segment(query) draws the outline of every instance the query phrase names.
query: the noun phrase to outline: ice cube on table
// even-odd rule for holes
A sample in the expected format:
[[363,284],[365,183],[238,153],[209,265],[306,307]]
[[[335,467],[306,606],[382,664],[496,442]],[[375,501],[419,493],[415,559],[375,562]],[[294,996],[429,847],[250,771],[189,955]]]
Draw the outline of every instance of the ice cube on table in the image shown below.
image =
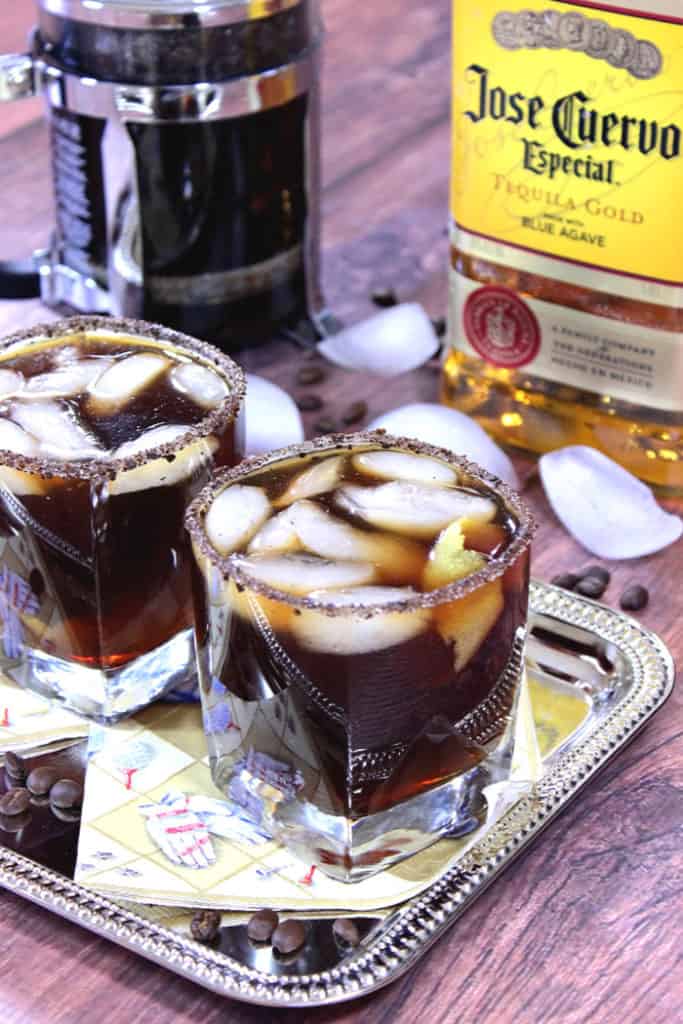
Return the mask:
[[403,303],[378,313],[327,338],[318,344],[318,351],[330,361],[346,369],[369,372],[380,376],[393,377],[419,367],[437,352],[440,344],[431,321],[419,303]]
[[217,372],[201,364],[194,362],[176,364],[170,374],[170,381],[177,390],[188,397],[198,405],[204,408],[209,409],[216,407],[230,393],[227,384]]
[[[292,619],[291,628],[299,644],[306,649],[320,653],[342,655],[357,655],[380,651],[411,640],[427,629],[431,620],[430,610],[419,608],[409,611],[385,611],[368,615],[367,611],[351,612],[334,616],[315,609],[303,608],[299,616]],[[401,602],[416,594],[411,587],[357,586],[334,591],[318,590],[309,595],[314,599],[324,603],[340,606],[359,606],[364,609]]]
[[105,459],[109,454],[76,418],[72,410],[52,401],[38,401],[27,403],[16,401],[11,404],[10,413],[11,419],[40,442],[40,454],[46,456],[66,461],[90,458]]
[[0,370],[0,399],[4,399],[11,396],[19,393],[24,389],[26,382],[24,376],[17,371],[4,368]]
[[247,374],[246,408],[246,436],[245,451],[247,455],[261,454],[277,448],[300,443],[304,438],[303,424],[298,408],[289,394],[281,388],[265,378],[252,374]]
[[116,361],[89,386],[88,408],[95,413],[107,413],[123,407],[152,384],[171,364],[167,357],[150,352],[140,352]]
[[211,504],[205,519],[205,529],[210,543],[221,555],[226,556],[247,544],[267,519],[271,512],[271,505],[263,488],[234,484],[218,494]]
[[349,524],[338,519],[311,500],[304,499],[288,507],[289,519],[302,547],[312,554],[337,561],[352,560],[373,562],[384,580],[391,583],[406,582],[419,576],[426,556],[422,547],[407,540],[355,528]]
[[[120,471],[109,485],[109,493],[113,495],[140,491],[162,486],[166,487],[175,485],[207,468],[218,443],[212,436],[192,441],[174,454],[171,459],[163,456],[146,462],[129,470]],[[166,424],[148,430],[135,439],[121,445],[113,454],[117,460],[144,453],[154,448],[175,442],[188,431],[187,425]]]
[[273,502],[274,507],[283,507],[301,499],[311,498],[323,493],[331,491],[340,481],[347,456],[339,455],[328,457],[316,462],[297,476],[291,481],[283,494]]
[[236,556],[236,563],[246,575],[275,589],[299,596],[307,595],[312,591],[322,589],[326,590],[360,585],[372,582],[376,576],[373,564],[356,561],[350,562],[325,560],[308,554],[296,553],[276,556],[262,555]]
[[352,460],[354,468],[363,473],[377,479],[390,480],[401,480],[446,486],[457,484],[457,473],[444,463],[430,457],[396,451],[370,451],[355,455]]
[[493,500],[461,490],[441,488],[404,481],[395,481],[375,487],[366,487],[355,485],[344,485],[335,492],[335,501],[340,508],[374,526],[417,538],[431,539],[454,521],[464,517],[488,522],[496,515],[496,506]]
[[110,359],[87,358],[67,364],[29,378],[22,394],[22,399],[38,399],[42,400],[71,397],[85,392],[114,362]]
[[666,512],[656,501],[649,487],[603,453],[592,447],[577,445],[559,449],[540,457],[539,468],[543,487],[554,512],[569,532],[591,553],[606,559],[625,559],[645,556],[668,546],[680,538],[683,532],[683,521],[679,516]]
[[475,462],[512,487],[518,487],[518,479],[511,461],[502,449],[495,443],[475,420],[458,411],[436,403],[413,403],[398,408],[379,416],[370,423],[368,429],[383,429],[391,434],[413,438],[440,447],[448,449]]

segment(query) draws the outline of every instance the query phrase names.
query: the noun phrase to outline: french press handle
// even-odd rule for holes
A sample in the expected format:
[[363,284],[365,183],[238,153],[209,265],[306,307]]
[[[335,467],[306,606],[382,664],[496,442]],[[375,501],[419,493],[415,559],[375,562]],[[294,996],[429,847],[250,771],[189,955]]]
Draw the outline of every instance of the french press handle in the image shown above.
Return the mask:
[[[0,56],[0,101],[10,101],[34,96],[36,92],[33,61],[30,55],[11,54]],[[40,296],[40,278],[32,259],[0,261],[0,299],[19,299],[36,298]]]

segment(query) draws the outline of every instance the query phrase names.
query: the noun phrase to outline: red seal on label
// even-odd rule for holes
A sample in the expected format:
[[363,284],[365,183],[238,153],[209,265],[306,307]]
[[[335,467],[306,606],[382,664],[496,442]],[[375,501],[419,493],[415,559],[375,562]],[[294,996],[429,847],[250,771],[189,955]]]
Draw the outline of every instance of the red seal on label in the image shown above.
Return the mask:
[[503,368],[519,368],[531,362],[537,356],[541,342],[541,332],[539,323],[533,311],[515,292],[501,286],[483,286],[474,291],[466,301],[463,313],[465,334],[472,348],[483,358],[494,365]]

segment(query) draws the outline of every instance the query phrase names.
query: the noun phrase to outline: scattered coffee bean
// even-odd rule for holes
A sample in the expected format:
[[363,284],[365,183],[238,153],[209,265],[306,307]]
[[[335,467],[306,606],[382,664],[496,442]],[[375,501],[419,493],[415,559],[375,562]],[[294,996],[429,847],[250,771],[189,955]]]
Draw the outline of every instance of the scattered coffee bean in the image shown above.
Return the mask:
[[12,780],[24,784],[28,773],[25,761],[17,754],[12,751],[7,751],[5,755],[5,772]]
[[329,418],[325,417],[315,423],[314,428],[317,434],[322,434],[322,435],[335,433],[337,429],[336,423]]
[[264,909],[255,913],[250,919],[247,925],[247,933],[250,940],[256,942],[269,942],[279,924],[279,915],[272,910]]
[[294,920],[287,920],[277,926],[272,935],[272,944],[274,949],[279,953],[285,955],[293,953],[302,947],[305,941],[306,933],[304,926],[300,921]]
[[620,598],[620,606],[623,610],[632,611],[640,611],[649,603],[649,592],[646,587],[638,584],[634,584],[626,588],[623,592]]
[[351,919],[345,918],[337,918],[333,924],[333,933],[338,940],[347,945],[354,947],[358,945],[360,941],[360,934],[356,925]]
[[601,566],[597,565],[592,565],[581,572],[581,578],[584,579],[589,577],[597,579],[602,582],[605,588],[609,585],[611,579],[611,575],[608,570]]
[[572,573],[562,573],[552,578],[550,582],[554,585],[572,591],[581,578],[580,576]]
[[296,379],[296,383],[300,385],[310,385],[319,383],[324,379],[325,375],[324,370],[318,366],[304,366],[297,372]]
[[602,597],[606,589],[607,584],[597,577],[589,575],[581,578],[574,588],[574,592],[590,598],[596,599]]
[[19,833],[31,822],[31,812],[28,810],[20,814],[10,815],[4,815],[0,814],[0,829],[8,833]]
[[82,803],[83,793],[83,787],[78,783],[69,779],[60,779],[51,788],[49,792],[49,798],[51,805],[64,809],[72,809],[80,807]]
[[323,401],[317,394],[307,394],[296,399],[296,404],[300,411],[307,412],[319,411],[323,406]]
[[29,774],[26,781],[26,785],[31,794],[35,796],[46,796],[54,784],[58,781],[59,777],[58,773],[52,768],[48,766],[41,766],[32,770]]
[[371,298],[373,303],[380,308],[388,308],[398,305],[399,301],[394,289],[392,288],[378,288],[372,291]]
[[195,912],[191,920],[190,927],[192,937],[198,941],[203,942],[212,942],[217,936],[220,929],[221,919],[221,915],[218,911],[206,910]]
[[22,787],[11,789],[4,793],[0,800],[0,814],[7,816],[14,816],[26,812],[30,806],[30,796],[27,789]]
[[446,319],[444,316],[432,319],[432,323],[435,333],[439,339],[445,336],[447,325]]
[[365,418],[368,411],[367,403],[363,401],[356,401],[349,406],[342,415],[342,422],[346,425],[351,425]]

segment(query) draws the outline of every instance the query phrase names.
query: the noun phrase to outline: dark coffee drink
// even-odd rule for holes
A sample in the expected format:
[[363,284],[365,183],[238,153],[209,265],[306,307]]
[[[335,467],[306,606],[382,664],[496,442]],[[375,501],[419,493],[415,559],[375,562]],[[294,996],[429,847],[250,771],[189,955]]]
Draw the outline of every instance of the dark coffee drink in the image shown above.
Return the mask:
[[243,397],[243,378],[235,365],[211,348],[165,330],[133,322],[77,319],[9,339],[0,353],[0,521],[4,540],[0,561],[6,601],[3,618],[6,670],[21,682],[60,697],[80,711],[110,719],[130,711],[192,672],[190,637],[192,614],[189,548],[184,537],[183,516],[186,504],[208,479],[212,465],[234,465],[242,453],[235,419]]

